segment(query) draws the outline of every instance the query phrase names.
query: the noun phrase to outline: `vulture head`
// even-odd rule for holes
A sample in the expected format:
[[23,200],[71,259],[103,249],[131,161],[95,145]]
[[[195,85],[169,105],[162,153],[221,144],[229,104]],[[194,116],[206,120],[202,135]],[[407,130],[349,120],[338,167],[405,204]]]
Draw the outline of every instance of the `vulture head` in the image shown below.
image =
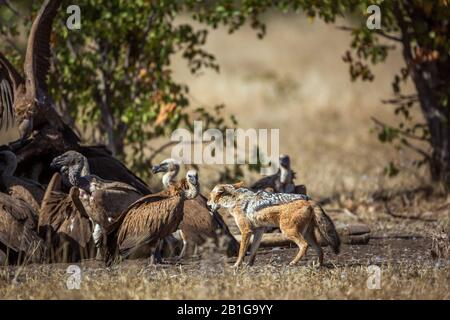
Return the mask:
[[199,188],[200,188],[199,183],[198,174],[196,170],[189,170],[186,174],[186,180],[187,188],[185,188],[185,195],[187,199],[192,199],[198,196]]
[[281,167],[288,170],[289,168],[290,170],[290,157],[287,155],[282,154],[279,158],[279,162]]
[[180,167],[180,163],[177,160],[170,158],[163,161],[158,165],[153,166],[152,169],[152,173],[154,174],[161,173],[165,173],[162,180],[163,182],[164,187],[168,188],[167,187],[175,182],[176,177],[179,172]]
[[63,167],[80,166],[84,166],[86,159],[83,155],[78,152],[71,150],[66,152],[61,155],[54,158],[50,165],[53,169],[57,169],[59,170]]
[[158,165],[153,166],[152,169],[152,173],[154,174],[163,172],[163,173],[175,171],[178,172],[180,167],[180,163],[177,160],[170,158],[163,161]]
[[75,151],[68,151],[63,154],[53,159],[50,165],[52,169],[59,170],[65,180],[69,182],[73,186],[75,186],[88,193],[90,193],[90,181],[85,177],[89,175],[89,167],[87,159],[81,154]]

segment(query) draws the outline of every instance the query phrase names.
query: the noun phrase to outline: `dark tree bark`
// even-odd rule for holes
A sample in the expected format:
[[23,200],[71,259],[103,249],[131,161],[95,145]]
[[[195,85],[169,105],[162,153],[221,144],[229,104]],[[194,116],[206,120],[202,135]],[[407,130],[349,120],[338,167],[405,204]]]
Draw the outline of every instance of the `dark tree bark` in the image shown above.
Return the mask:
[[[426,30],[434,30],[433,28],[437,22],[426,17],[421,9],[400,1],[395,4],[394,8],[397,21],[400,29],[403,48],[402,52],[417,92],[422,113],[426,121],[430,137],[430,143],[432,148],[431,155],[427,158],[432,180],[443,185],[446,189],[450,188],[450,131],[449,127],[450,121],[450,108],[441,106],[439,97],[445,95],[450,98],[449,83],[450,85],[450,60],[442,57],[432,58],[426,56],[428,49],[425,44],[418,42],[416,48],[420,49],[421,55],[413,51],[413,41],[425,37],[421,34],[422,30],[417,30],[417,21],[427,24]],[[437,52],[442,55],[446,55],[446,52]]]

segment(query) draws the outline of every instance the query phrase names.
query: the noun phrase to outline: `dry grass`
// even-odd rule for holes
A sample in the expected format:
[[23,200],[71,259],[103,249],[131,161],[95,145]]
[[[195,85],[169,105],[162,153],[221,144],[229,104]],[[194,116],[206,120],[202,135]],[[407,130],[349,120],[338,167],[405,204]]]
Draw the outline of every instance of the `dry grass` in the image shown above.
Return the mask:
[[[297,267],[288,267],[277,259],[280,255],[280,251],[258,255],[263,261],[254,267],[249,267],[236,271],[229,266],[219,262],[195,261],[183,266],[146,266],[143,261],[125,263],[111,269],[106,269],[93,263],[82,264],[83,275],[80,290],[68,290],[66,286],[67,277],[66,266],[28,266],[13,283],[14,272],[0,271],[0,296],[6,299],[450,299],[449,265],[443,266],[411,262],[407,260],[380,264],[381,272],[380,290],[368,289],[367,282],[370,274],[367,269],[367,264],[358,264],[351,259],[334,267],[317,269],[309,262]],[[289,257],[294,253],[289,250]],[[373,264],[378,257],[373,257]]]

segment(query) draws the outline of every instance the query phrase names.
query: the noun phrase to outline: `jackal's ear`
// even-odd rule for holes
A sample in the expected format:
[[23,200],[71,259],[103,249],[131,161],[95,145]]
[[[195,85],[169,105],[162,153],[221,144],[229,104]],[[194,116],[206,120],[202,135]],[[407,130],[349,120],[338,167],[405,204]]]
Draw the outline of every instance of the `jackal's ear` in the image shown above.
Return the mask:
[[242,188],[244,186],[244,182],[243,181],[239,181],[241,182],[238,182],[234,184],[231,185],[236,189]]
[[211,192],[214,193],[219,194],[223,194],[225,191],[224,187],[222,186],[224,185],[216,185],[212,190]]
[[243,184],[242,182],[238,182],[240,183],[224,185],[223,187],[225,192],[232,195],[236,193],[236,189],[241,188]]

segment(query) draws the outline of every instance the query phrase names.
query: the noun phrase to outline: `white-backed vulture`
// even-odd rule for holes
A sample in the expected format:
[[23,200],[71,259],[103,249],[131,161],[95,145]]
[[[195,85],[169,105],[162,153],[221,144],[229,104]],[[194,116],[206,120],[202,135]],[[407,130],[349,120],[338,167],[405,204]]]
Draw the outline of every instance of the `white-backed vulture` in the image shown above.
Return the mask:
[[128,258],[132,259],[136,258],[149,257],[157,246],[160,240],[170,235],[177,230],[179,225],[183,218],[183,209],[185,200],[195,198],[198,194],[199,188],[197,172],[192,170],[187,172],[185,179],[178,183],[159,193],[146,196],[133,203],[114,223],[108,231],[108,253],[107,258],[108,262],[112,262],[115,257]]
[[[181,237],[183,241],[183,246],[179,258],[183,257],[186,252],[188,246],[194,247],[205,243],[206,241],[211,240],[216,244],[226,249],[226,252],[228,256],[236,255],[239,247],[239,244],[229,230],[221,215],[217,211],[211,212],[207,206],[207,199],[200,193],[195,199],[185,201],[184,208],[184,217],[179,227]],[[176,177],[179,171],[180,167],[179,163],[173,159],[166,159],[157,166],[153,166],[152,170],[153,174],[164,172],[162,179],[164,187],[167,188],[176,183]]]
[[275,174],[263,178],[251,185],[250,189],[254,191],[262,190],[279,193],[284,193],[307,194],[306,185],[295,185],[294,181],[295,177],[295,172],[291,168],[290,163],[290,159],[288,155],[280,155],[279,161],[280,167],[279,171]]
[[125,183],[106,180],[94,175],[90,175],[90,167],[87,158],[75,151],[68,151],[54,159],[50,165],[54,168],[59,169],[63,177],[63,181],[69,186],[74,186],[81,189],[81,200],[89,216],[94,224],[93,236],[97,246],[102,247],[103,241],[102,241],[105,229],[110,225],[110,221],[116,218],[135,201],[145,196],[135,188]]
[[63,180],[72,186],[76,186],[82,189],[85,189],[82,183],[87,182],[89,183],[87,192],[90,194],[90,204],[95,205],[95,209],[99,211],[108,218],[116,218],[131,204],[135,201],[148,193],[142,193],[136,188],[128,184],[121,182],[108,180],[91,173],[90,166],[87,158],[78,152],[74,151],[68,151],[52,160],[51,166],[59,170],[63,176]]
[[37,216],[31,207],[21,200],[16,199],[4,193],[0,193],[0,249],[3,253],[3,260],[6,259],[9,264],[28,262],[42,262],[45,257],[46,251],[46,247],[43,240],[39,237],[35,230],[37,225]]
[[27,179],[14,176],[17,165],[17,159],[14,153],[7,151],[0,151],[0,191],[10,194],[14,198],[23,200],[30,205],[35,212],[39,212],[40,205],[42,201],[45,191],[44,187],[37,182]]
[[61,191],[62,179],[60,173],[55,173],[48,186],[43,199],[39,215],[38,230],[39,235],[44,238],[50,250],[50,260],[54,262],[74,262],[93,257],[95,253],[95,248],[92,237],[92,224],[79,198],[79,189],[76,187],[72,187],[68,194]]

